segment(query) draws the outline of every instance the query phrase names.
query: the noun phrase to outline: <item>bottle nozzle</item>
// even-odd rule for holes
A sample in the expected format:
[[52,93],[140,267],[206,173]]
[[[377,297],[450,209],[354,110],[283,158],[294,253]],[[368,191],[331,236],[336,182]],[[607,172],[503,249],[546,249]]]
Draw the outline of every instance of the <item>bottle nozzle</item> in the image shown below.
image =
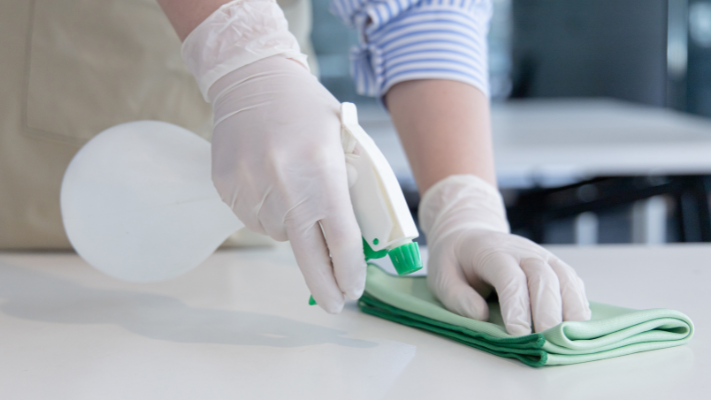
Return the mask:
[[393,264],[396,270],[399,275],[406,275],[418,271],[423,267],[418,245],[414,242],[410,242],[397,247],[389,251],[388,253]]

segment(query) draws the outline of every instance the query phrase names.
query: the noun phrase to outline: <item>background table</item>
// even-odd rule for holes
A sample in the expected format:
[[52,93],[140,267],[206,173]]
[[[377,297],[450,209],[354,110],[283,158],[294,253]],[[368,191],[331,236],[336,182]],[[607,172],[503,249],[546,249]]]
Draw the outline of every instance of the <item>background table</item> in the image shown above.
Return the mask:
[[[538,242],[544,242],[544,225],[551,221],[576,217],[587,212],[586,218],[577,218],[575,229],[577,243],[594,244],[597,228],[593,212],[607,211],[614,207],[636,204],[632,219],[632,241],[639,243],[663,243],[667,240],[666,220],[669,213],[675,220],[676,241],[711,241],[711,215],[707,195],[711,187],[711,126],[711,120],[670,110],[605,99],[528,99],[495,104],[492,108],[493,138],[498,185],[503,189],[528,191],[508,202],[510,226]],[[410,169],[392,123],[384,110],[364,109],[361,118],[363,127],[371,135],[387,157],[400,179],[414,209],[418,201]],[[673,199],[673,208],[670,214],[661,194]]]
[[307,306],[308,293],[288,247],[271,250],[219,251],[199,268],[175,280],[152,284],[130,284],[97,273],[74,254],[0,254],[0,399],[153,399],[451,399],[629,399],[706,398],[711,391],[711,316],[710,312],[711,246],[681,245],[666,247],[556,247],[554,251],[574,266],[585,280],[590,299],[635,308],[668,307],[686,312],[696,323],[696,337],[686,346],[571,366],[534,369],[512,360],[500,358],[427,333],[366,315],[350,302],[339,316],[328,315],[319,308]]
[[[492,107],[492,124],[497,175],[501,188],[520,188],[535,185],[554,186],[596,176],[669,175],[711,174],[711,120],[671,110],[606,99],[531,99],[494,103]],[[361,124],[377,143],[398,176],[406,178],[412,174],[393,125],[387,113],[383,109],[365,108],[359,114]]]

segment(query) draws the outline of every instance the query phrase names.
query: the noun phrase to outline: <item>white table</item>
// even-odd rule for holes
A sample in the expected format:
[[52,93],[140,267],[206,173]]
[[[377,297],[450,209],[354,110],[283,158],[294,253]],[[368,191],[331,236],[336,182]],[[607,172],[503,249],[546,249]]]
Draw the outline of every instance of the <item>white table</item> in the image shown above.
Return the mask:
[[134,284],[117,281],[94,270],[73,254],[0,254],[0,399],[103,399],[159,400],[164,399],[472,399],[631,399],[706,398],[711,391],[711,335],[710,246],[688,246],[644,247],[554,248],[559,255],[575,266],[586,282],[590,299],[636,308],[668,307],[684,311],[696,322],[697,336],[686,346],[578,365],[535,369],[512,360],[500,358],[427,333],[363,314],[352,303],[338,316],[328,315],[318,308],[305,305],[309,296],[289,249],[225,251],[217,253],[197,269],[177,279],[157,284]]

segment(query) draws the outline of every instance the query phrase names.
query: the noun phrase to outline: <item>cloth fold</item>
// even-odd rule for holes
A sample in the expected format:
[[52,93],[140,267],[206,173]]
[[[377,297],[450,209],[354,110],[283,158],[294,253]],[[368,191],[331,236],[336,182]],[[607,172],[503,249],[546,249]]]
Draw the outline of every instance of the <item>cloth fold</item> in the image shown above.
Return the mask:
[[543,332],[517,337],[509,335],[505,330],[498,303],[490,303],[490,317],[488,322],[475,320],[457,315],[445,309],[427,288],[426,277],[401,277],[390,275],[374,264],[369,264],[365,292],[358,304],[363,312],[388,320],[428,331],[498,356],[517,359],[530,366],[566,365],[616,357],[639,352],[678,346],[687,343],[693,335],[693,323],[686,315],[678,311],[667,309],[634,310],[600,303],[591,302],[592,320],[583,322],[567,321]]

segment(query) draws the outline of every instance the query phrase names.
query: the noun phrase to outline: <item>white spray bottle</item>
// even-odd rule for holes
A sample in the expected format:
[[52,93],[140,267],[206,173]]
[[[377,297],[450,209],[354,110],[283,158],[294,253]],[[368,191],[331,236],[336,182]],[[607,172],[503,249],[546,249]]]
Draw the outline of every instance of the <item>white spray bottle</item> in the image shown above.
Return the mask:
[[[128,281],[147,282],[170,279],[191,270],[205,260],[231,234],[244,226],[221,200],[211,181],[210,144],[196,135],[175,125],[156,121],[139,121],[117,125],[104,131],[88,142],[75,156],[65,173],[61,190],[61,211],[66,232],[77,253],[92,266],[114,277]],[[373,141],[358,124],[355,104],[343,103],[341,108],[342,138],[350,175],[356,178],[350,189],[351,198],[357,220],[362,231],[365,259],[381,258],[388,254],[399,274],[407,274],[420,269],[422,265],[417,244],[412,241],[418,233],[393,171]]]

